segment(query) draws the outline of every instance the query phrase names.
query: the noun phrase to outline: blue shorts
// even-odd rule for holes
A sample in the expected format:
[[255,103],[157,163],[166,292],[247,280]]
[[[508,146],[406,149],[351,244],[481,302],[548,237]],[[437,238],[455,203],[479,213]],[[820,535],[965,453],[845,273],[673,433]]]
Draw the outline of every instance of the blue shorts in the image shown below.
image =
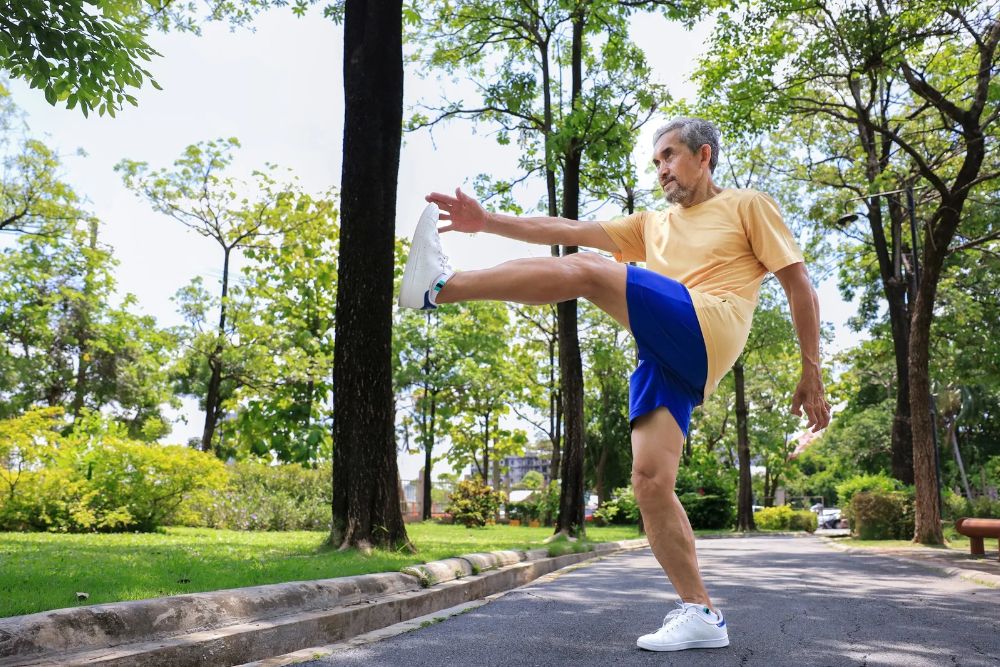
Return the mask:
[[627,270],[626,298],[630,326],[638,348],[638,366],[630,378],[629,417],[630,424],[639,417],[659,407],[667,407],[686,438],[692,409],[702,403],[707,375],[707,354],[698,319],[687,288],[679,282],[650,270],[628,265]]

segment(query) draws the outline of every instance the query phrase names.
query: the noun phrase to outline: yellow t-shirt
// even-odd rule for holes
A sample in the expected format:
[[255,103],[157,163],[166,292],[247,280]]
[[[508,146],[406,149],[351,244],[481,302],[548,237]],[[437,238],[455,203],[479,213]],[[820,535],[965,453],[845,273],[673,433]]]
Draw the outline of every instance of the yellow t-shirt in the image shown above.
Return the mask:
[[675,204],[664,211],[646,211],[601,224],[620,250],[614,257],[621,262],[645,262],[647,268],[680,282],[689,289],[706,347],[708,369],[704,398],[708,398],[742,352],[748,338],[761,284],[766,274],[804,260],[801,250],[785,224],[775,201],[766,194],[752,190],[725,189],[709,200],[687,208]]

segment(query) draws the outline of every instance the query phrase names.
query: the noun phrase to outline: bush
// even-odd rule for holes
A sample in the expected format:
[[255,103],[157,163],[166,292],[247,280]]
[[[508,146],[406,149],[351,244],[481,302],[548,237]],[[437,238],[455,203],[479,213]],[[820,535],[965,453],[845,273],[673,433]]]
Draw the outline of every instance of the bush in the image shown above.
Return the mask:
[[605,501],[594,513],[595,521],[601,524],[629,524],[638,523],[640,512],[632,486],[619,488],[614,490],[610,499]]
[[240,530],[329,530],[331,523],[332,488],[331,484],[332,470],[329,461],[314,469],[297,464],[270,465],[250,460],[229,466],[229,483],[223,488],[192,495],[172,518],[172,524],[181,525]]
[[736,484],[734,474],[726,471],[712,455],[697,454],[679,468],[675,485],[675,492],[683,505],[693,529],[724,529],[733,527],[736,516]]
[[758,529],[765,530],[786,530],[814,532],[817,528],[818,522],[816,513],[806,510],[794,510],[788,505],[764,508],[754,514],[755,523]]
[[901,490],[902,484],[897,480],[883,473],[872,475],[865,474],[852,477],[837,485],[838,501],[843,508],[849,506],[854,495],[859,492],[869,492],[890,493]]
[[971,507],[971,516],[978,518],[1000,518],[1000,499],[993,500],[985,496],[981,496],[972,500]]
[[963,495],[959,494],[948,488],[944,488],[942,491],[943,519],[954,521],[960,518],[972,516],[972,508],[971,504]]
[[59,415],[55,413],[41,415],[36,411],[3,423],[0,431],[4,444],[0,453],[0,476],[8,483],[7,493],[0,495],[0,530],[45,530],[67,532],[98,531],[151,531],[159,527],[189,495],[202,490],[222,488],[226,481],[224,466],[215,457],[186,447],[153,445],[128,439],[122,426],[103,420],[99,414],[84,415],[71,436],[61,436],[52,429]]
[[869,540],[894,539],[912,539],[914,532],[914,504],[911,495],[901,492],[857,492],[852,498],[850,506],[851,523],[853,532],[862,539]]
[[491,486],[487,486],[480,478],[460,481],[451,496],[451,502],[446,511],[453,516],[455,522],[460,523],[468,527],[476,526],[480,527],[494,523],[494,518],[500,507],[506,499],[505,494],[499,491],[494,491]]

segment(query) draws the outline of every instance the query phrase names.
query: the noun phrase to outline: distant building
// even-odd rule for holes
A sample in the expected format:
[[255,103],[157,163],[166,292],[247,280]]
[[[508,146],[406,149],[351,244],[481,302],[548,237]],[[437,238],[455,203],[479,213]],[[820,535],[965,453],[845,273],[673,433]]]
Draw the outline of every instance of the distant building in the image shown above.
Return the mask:
[[547,485],[551,481],[550,470],[550,461],[539,454],[530,453],[523,456],[513,456],[505,457],[501,462],[502,469],[507,469],[501,478],[502,486],[509,487],[520,482],[529,471],[536,471],[541,473]]

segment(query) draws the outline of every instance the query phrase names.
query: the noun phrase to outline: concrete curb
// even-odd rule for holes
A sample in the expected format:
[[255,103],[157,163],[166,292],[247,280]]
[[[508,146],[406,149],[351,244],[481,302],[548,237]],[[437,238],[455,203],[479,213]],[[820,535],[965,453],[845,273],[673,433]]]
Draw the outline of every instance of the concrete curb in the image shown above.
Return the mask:
[[234,665],[338,641],[522,585],[552,571],[611,552],[649,546],[646,539],[596,544],[592,551],[549,557],[547,549],[480,553],[432,562],[393,572],[305,582],[295,582],[74,608],[0,619],[0,665],[98,664],[113,665]]
[[847,553],[860,554],[888,558],[920,566],[934,571],[945,576],[962,579],[978,584],[993,588],[1000,587],[1000,575],[971,570],[914,558],[910,558],[894,553],[888,553],[872,549],[845,546],[830,538],[822,537],[820,539],[834,549]]

